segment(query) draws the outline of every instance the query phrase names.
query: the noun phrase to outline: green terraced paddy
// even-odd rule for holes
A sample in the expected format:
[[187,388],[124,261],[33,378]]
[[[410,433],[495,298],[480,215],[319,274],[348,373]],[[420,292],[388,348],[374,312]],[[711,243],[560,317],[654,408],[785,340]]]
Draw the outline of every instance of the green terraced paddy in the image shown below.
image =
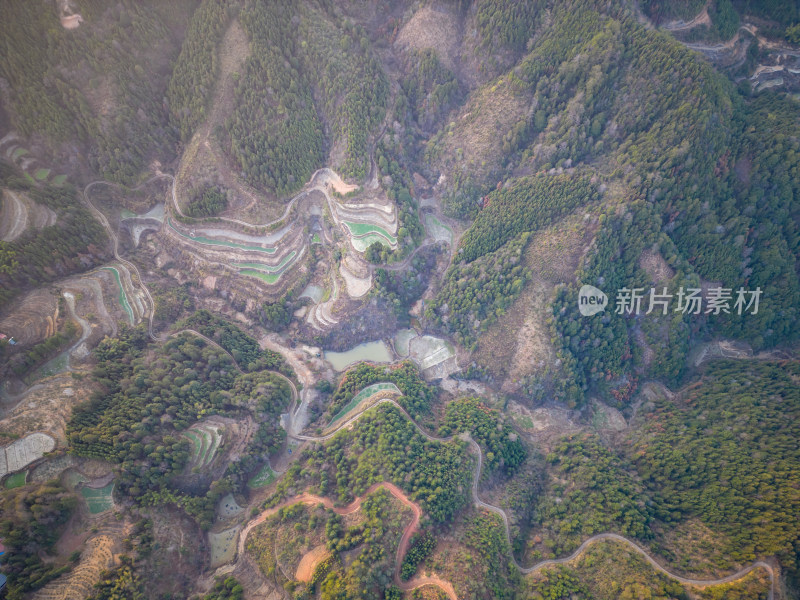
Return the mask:
[[59,186],[63,185],[66,181],[67,179],[67,175],[63,174],[55,176],[50,183],[55,186]]
[[269,464],[265,464],[256,475],[252,477],[248,483],[248,487],[252,489],[258,489],[267,486],[275,480],[276,476],[275,472],[271,468]]
[[196,462],[199,457],[203,447],[203,444],[201,440],[196,434],[193,430],[188,430],[183,433],[191,442],[193,447],[192,451],[191,462]]
[[85,486],[81,488],[81,494],[87,503],[90,514],[95,515],[111,509],[113,506],[112,490],[113,492],[114,483],[113,481],[102,488],[94,489]]
[[128,316],[131,327],[134,325],[134,315],[131,307],[127,300],[127,296],[124,290],[118,270],[113,267],[103,267],[103,269],[113,272],[117,284],[119,289],[119,295],[118,299],[120,304]]
[[242,269],[249,269],[268,272],[266,273],[278,273],[284,269],[294,258],[297,254],[296,251],[292,251],[277,265],[269,265],[258,263],[252,263],[248,262],[240,263],[235,263],[235,267]]
[[375,233],[360,237],[355,237],[351,238],[352,246],[359,252],[365,252],[368,247],[374,243],[377,242],[383,245],[391,248],[389,241],[380,234]]
[[376,234],[385,238],[393,246],[397,244],[397,239],[382,227],[372,224],[357,223],[344,221],[345,225],[353,236],[362,237],[372,234]]
[[356,407],[359,403],[380,391],[392,390],[398,393],[401,393],[395,384],[386,382],[373,384],[365,388],[355,395],[351,401],[339,411],[339,413],[331,419],[329,426],[334,423]]
[[218,432],[214,431],[214,432],[208,434],[211,439],[211,442],[207,450],[202,462],[203,466],[210,464],[213,460],[218,449],[222,439]]
[[27,471],[22,471],[11,475],[6,479],[5,484],[5,489],[12,489],[22,487],[25,483]]
[[35,171],[34,176],[36,180],[41,181],[47,178],[51,172],[50,169],[44,168],[40,168]]
[[276,282],[279,280],[281,273],[274,274],[272,273],[264,273],[264,272],[251,269],[243,269],[238,272],[242,275],[259,278],[267,283],[271,284]]
[[221,246],[225,247],[234,248],[250,251],[254,251],[263,252],[269,254],[274,254],[277,250],[277,248],[267,248],[256,246],[251,246],[224,241],[212,239],[200,236],[191,236],[180,231],[174,226],[170,218],[168,218],[168,225],[180,236],[195,242],[207,245]]
[[212,462],[217,450],[221,444],[222,438],[217,431],[208,426],[200,426],[195,428],[189,429],[183,432],[184,436],[192,442],[192,453],[190,462],[200,467],[204,467]]

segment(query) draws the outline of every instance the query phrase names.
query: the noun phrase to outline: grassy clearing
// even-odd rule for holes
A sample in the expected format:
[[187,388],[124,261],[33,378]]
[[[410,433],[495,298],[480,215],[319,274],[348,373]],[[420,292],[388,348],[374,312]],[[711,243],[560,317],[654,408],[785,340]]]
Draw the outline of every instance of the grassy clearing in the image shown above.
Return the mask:
[[40,379],[46,378],[63,372],[69,368],[69,360],[68,358],[69,350],[66,350],[39,368],[32,374],[25,378],[25,382],[29,384]]
[[26,479],[27,471],[22,471],[15,473],[8,477],[5,482],[5,489],[11,489],[21,487],[25,485]]
[[257,474],[250,479],[247,485],[252,489],[256,489],[264,487],[270,484],[275,480],[277,475],[271,468],[269,464],[265,464],[258,472]]
[[321,239],[318,233],[314,233],[311,240],[312,244],[322,244]]
[[19,158],[28,154],[28,150],[23,148],[17,148],[12,154],[11,158],[15,161]]
[[65,183],[67,179],[67,175],[63,174],[55,176],[50,183],[54,186],[60,187],[61,186]]
[[34,176],[37,181],[41,181],[46,179],[49,175],[51,171],[50,169],[46,168],[40,168],[35,171]]
[[425,218],[426,225],[432,237],[437,241],[445,241],[449,244],[452,244],[453,231],[450,227],[438,220],[436,216],[432,214],[428,214]]
[[113,481],[102,488],[95,489],[83,486],[81,489],[81,494],[86,501],[90,515],[96,515],[113,508],[113,501],[112,494],[114,483]]

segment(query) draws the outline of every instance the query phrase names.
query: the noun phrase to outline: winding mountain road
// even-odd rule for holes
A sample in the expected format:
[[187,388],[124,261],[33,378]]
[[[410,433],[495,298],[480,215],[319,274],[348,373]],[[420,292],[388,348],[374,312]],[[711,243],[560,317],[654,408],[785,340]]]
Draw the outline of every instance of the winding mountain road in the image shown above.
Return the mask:
[[[558,559],[544,560],[527,567],[521,566],[511,551],[510,557],[517,568],[524,574],[530,574],[549,567],[571,562],[585,552],[589,546],[601,541],[615,541],[626,545],[640,555],[657,571],[685,585],[704,587],[726,584],[739,580],[757,568],[763,568],[768,572],[771,582],[769,600],[775,600],[776,577],[773,567],[765,561],[757,561],[746,567],[723,578],[702,580],[684,577],[669,570],[663,566],[644,548],[637,543],[623,536],[610,532],[595,535],[584,541],[579,548],[569,556]],[[477,456],[471,493],[473,502],[477,507],[497,514],[503,522],[509,547],[512,547],[508,517],[504,510],[481,500],[478,493],[478,487],[482,470],[482,451],[478,444],[466,433],[458,436],[440,437],[432,435],[420,427],[402,407],[393,398],[383,398],[341,424],[332,432],[323,436],[289,435],[295,439],[314,442],[323,442],[330,439],[340,431],[352,425],[372,409],[386,403],[391,404],[405,416],[422,436],[429,441],[441,443],[448,443],[457,437],[468,442],[471,449]],[[447,583],[449,589],[437,582],[452,600],[456,600],[451,584]],[[402,560],[402,555],[398,552],[397,570]],[[385,485],[391,485],[387,482],[376,486]]]
[[[97,185],[107,185],[115,187],[123,187],[119,185],[101,180],[89,182],[84,189],[82,194],[85,203],[98,221],[103,225],[112,241],[113,253],[116,260],[128,267],[131,272],[135,272],[140,286],[148,300],[149,305],[148,330],[149,337],[154,341],[164,341],[155,336],[153,332],[153,321],[155,309],[155,303],[145,283],[137,266],[133,263],[121,257],[119,253],[119,241],[117,236],[106,217],[89,199],[89,192],[91,188]],[[158,179],[165,177],[163,174],[152,178],[132,189],[134,191]]]
[[[769,599],[775,600],[776,577],[773,567],[764,561],[758,561],[723,578],[704,580],[687,578],[670,571],[657,562],[649,552],[632,540],[614,533],[601,533],[588,538],[572,555],[563,558],[542,561],[524,568],[511,553],[510,558],[522,573],[529,574],[548,567],[571,562],[581,555],[589,546],[600,541],[610,540],[625,544],[640,555],[657,571],[683,584],[701,587],[720,585],[737,581],[758,567],[768,571],[771,583]],[[289,437],[302,441],[324,442],[343,429],[352,425],[373,408],[389,402],[406,416],[420,434],[430,442],[447,443],[458,437],[468,442],[477,457],[471,493],[473,502],[477,507],[497,514],[503,522],[509,547],[511,543],[509,521],[504,509],[481,501],[478,491],[483,459],[480,447],[468,434],[446,437],[434,436],[422,429],[393,398],[382,398],[376,403],[342,423],[332,432],[323,436],[309,436],[296,433],[290,425]],[[161,341],[184,332],[195,335],[221,350],[230,357],[237,369],[242,372],[234,357],[220,345],[197,331],[189,329],[171,333],[159,338],[153,334],[154,301],[136,265],[119,255],[119,239],[105,216],[89,199],[89,191],[96,185],[122,186],[104,181],[93,181],[83,189],[83,198],[92,213],[104,227],[112,240],[114,257],[137,275],[138,281],[149,303],[148,334],[153,341]],[[412,535],[418,526],[422,508],[403,494],[401,490],[388,481],[372,485],[367,494],[382,486],[412,509],[414,517],[405,530],[396,554],[395,582],[401,589],[408,590],[427,585],[437,585],[453,600],[458,600],[452,584],[436,577],[416,577],[406,583],[399,580],[399,569]],[[320,503],[342,514],[359,510],[363,498],[359,497],[346,507],[335,508],[329,499],[302,493],[276,507],[263,512],[244,527],[240,534],[238,545],[239,555],[243,556],[247,536],[252,529],[282,507],[299,502]],[[266,224],[255,225],[233,219],[221,219],[247,226],[269,226],[278,223],[287,217],[296,201],[313,190],[321,191],[330,204],[331,200],[325,187],[326,179],[332,172],[326,168],[316,172],[305,189],[289,202],[281,218]],[[134,189],[138,189],[160,178],[171,179],[173,204],[177,213],[182,215],[177,200],[174,175],[160,173]],[[282,373],[272,372],[288,380],[292,390],[293,398],[290,418],[300,396],[294,383]],[[393,266],[394,270],[405,268],[418,251],[430,244],[423,244],[402,262]],[[322,183],[315,183],[318,174],[322,175]]]

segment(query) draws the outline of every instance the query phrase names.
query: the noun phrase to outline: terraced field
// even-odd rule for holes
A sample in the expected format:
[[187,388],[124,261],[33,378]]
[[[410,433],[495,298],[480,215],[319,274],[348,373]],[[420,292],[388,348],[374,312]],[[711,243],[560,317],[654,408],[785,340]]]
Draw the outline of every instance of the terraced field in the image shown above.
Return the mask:
[[208,465],[212,462],[217,451],[223,440],[222,434],[219,432],[220,426],[213,423],[195,424],[192,428],[183,432],[183,436],[190,440],[193,446],[192,453],[189,464],[190,468],[202,468]]
[[274,254],[278,249],[274,247],[266,247],[241,244],[233,242],[209,238],[202,236],[194,236],[183,232],[176,228],[172,222],[171,218],[166,218],[169,228],[182,237],[196,243],[213,246],[220,246],[226,248],[245,250],[247,251],[262,252],[268,254]]
[[258,278],[270,284],[277,282],[281,276],[289,267],[297,256],[297,252],[293,250],[277,265],[271,265],[260,263],[243,262],[233,264],[240,270],[238,274]]
[[38,432],[34,432],[20,439],[16,440],[12,443],[4,448],[0,448],[0,477],[18,471],[22,469],[31,463],[43,457],[45,453],[50,452],[55,448],[56,443],[54,438],[46,434]]
[[218,533],[208,532],[208,540],[211,551],[210,567],[214,568],[232,561],[236,555],[237,546],[236,544],[237,536],[241,526],[239,525]]
[[118,299],[120,305],[128,316],[128,319],[131,326],[135,325],[134,313],[129,302],[122,283],[119,272],[116,267],[103,267],[103,269],[112,272],[116,281],[119,290]]
[[372,224],[343,221],[344,224],[352,235],[357,238],[360,237],[370,236],[372,234],[376,234],[383,237],[392,246],[396,246],[398,240],[382,227]]
[[91,595],[95,584],[99,579],[101,572],[111,567],[114,563],[114,556],[112,551],[114,544],[114,539],[109,535],[99,535],[89,540],[82,553],[80,563],[70,572],[45,586],[33,596],[34,600],[83,600]]
[[112,493],[113,491],[114,483],[113,481],[101,488],[92,488],[85,486],[81,487],[80,492],[86,502],[90,515],[97,515],[111,509],[114,505]]
[[57,298],[50,289],[37,289],[27,294],[17,303],[12,311],[0,321],[0,332],[15,338],[18,343],[26,345],[32,345],[52,335],[52,321],[57,309]]
[[394,383],[386,382],[381,382],[369,386],[363,389],[353,397],[351,401],[340,410],[330,421],[329,426],[334,424],[343,417],[358,406],[362,402],[375,394],[383,391],[396,393],[401,396],[403,394]]
[[[40,166],[39,159],[29,153],[31,152],[19,144],[20,139],[18,134],[13,131],[5,135],[0,141],[0,152],[18,167],[22,169],[25,177],[29,182],[34,184],[47,181],[52,172],[50,168]],[[63,185],[68,176],[62,174],[54,176],[49,183],[58,186]]]

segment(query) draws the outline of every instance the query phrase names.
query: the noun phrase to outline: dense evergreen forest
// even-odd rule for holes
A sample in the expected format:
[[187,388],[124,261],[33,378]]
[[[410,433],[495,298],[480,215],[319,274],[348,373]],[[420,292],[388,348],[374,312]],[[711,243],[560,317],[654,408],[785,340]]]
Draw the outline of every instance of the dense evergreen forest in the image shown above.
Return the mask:
[[[104,391],[95,394],[88,403],[75,408],[67,429],[71,453],[104,459],[116,465],[119,474],[118,489],[145,504],[171,502],[181,505],[206,527],[211,524],[217,499],[232,489],[240,489],[265,455],[276,451],[282,444],[285,434],[277,425],[279,414],[285,410],[291,398],[291,390],[283,378],[262,370],[240,375],[228,356],[198,337],[185,333],[157,347],[148,344],[146,332],[141,328],[124,331],[119,337],[104,339],[93,352],[98,362],[93,375]],[[226,468],[223,478],[196,486],[181,483],[178,479],[189,461],[191,442],[180,433],[202,418],[214,414],[225,415],[235,418],[250,414],[257,416],[261,425],[241,459]],[[244,345],[252,340],[240,332],[233,339]],[[261,364],[255,358],[250,365]]]
[[800,493],[798,489],[800,454],[798,448],[800,396],[797,385],[800,369],[796,363],[768,363],[732,361],[719,361],[710,365],[698,387],[689,387],[680,399],[659,401],[640,430],[631,435],[630,457],[653,498],[655,517],[671,525],[696,517],[714,530],[723,534],[728,543],[721,551],[733,561],[743,563],[753,560],[756,556],[777,555],[784,566],[794,573],[798,570],[800,541],[796,524],[800,516]]
[[315,493],[347,502],[365,491],[371,484],[386,480],[391,481],[406,492],[411,499],[420,502],[425,512],[435,522],[451,521],[459,510],[467,504],[469,484],[472,474],[472,459],[468,457],[465,443],[459,440],[446,444],[430,442],[418,433],[408,418],[391,405],[384,405],[363,416],[351,429],[341,431],[331,441],[316,445],[305,451],[298,461],[293,464],[279,483],[272,501],[275,502],[302,489],[309,489]]
[[37,589],[71,569],[72,563],[63,564],[49,560],[54,546],[76,506],[76,498],[56,482],[6,492],[0,498],[0,535],[6,550],[0,561],[4,574],[10,579],[6,593],[8,600],[22,600],[30,590]]
[[266,349],[262,350],[256,340],[246,334],[237,326],[221,317],[215,315],[207,310],[201,309],[176,324],[176,329],[192,329],[213,340],[233,356],[240,368],[245,371],[252,372],[267,369],[278,371],[290,377],[295,375],[279,353]]
[[418,368],[412,361],[405,361],[399,364],[389,367],[377,366],[366,363],[361,363],[346,372],[338,387],[331,398],[331,403],[328,411],[331,417],[336,415],[359,391],[372,384],[382,382],[393,382],[404,395],[397,402],[414,418],[422,417],[429,413],[431,404],[436,394],[435,389],[421,378]]
[[48,283],[74,273],[88,270],[111,258],[105,231],[78,198],[78,193],[69,186],[60,188],[47,186],[42,188],[30,187],[24,191],[33,201],[49,208],[55,212],[58,220],[54,225],[39,229],[31,228],[13,242],[0,242],[0,307],[4,306],[19,293],[36,286]]
[[250,40],[251,51],[236,89],[236,105],[226,124],[231,153],[248,180],[278,195],[287,195],[304,184],[323,160],[324,139],[322,125],[316,112],[308,76],[300,70],[297,42],[294,38],[291,22],[296,6],[289,1],[267,2],[258,0],[247,4],[240,14],[240,20]]
[[504,314],[505,310],[521,292],[529,273],[522,262],[523,252],[530,237],[530,232],[523,232],[493,252],[471,262],[455,264],[448,269],[443,285],[434,299],[426,306],[426,316],[453,334],[458,342],[471,349],[475,347],[479,334]]
[[170,108],[170,117],[180,132],[181,138],[184,142],[188,141],[197,126],[203,121],[219,72],[217,61],[217,47],[232,14],[238,7],[238,3],[233,1],[204,0],[194,12],[180,53],[174,66],[172,75],[167,91],[167,97]]
[[441,435],[446,436],[454,433],[467,432],[485,450],[484,467],[486,474],[498,468],[507,474],[513,474],[527,457],[527,450],[511,427],[503,422],[499,412],[486,406],[477,398],[463,398],[447,404],[445,416],[439,430]]
[[[552,329],[562,367],[557,391],[572,406],[581,405],[586,390],[595,389],[620,406],[627,404],[643,368],[641,337],[651,348],[664,347],[663,358],[647,366],[647,374],[674,385],[682,379],[690,340],[715,335],[745,340],[756,349],[793,343],[800,333],[796,312],[786,308],[800,303],[798,213],[797,161],[800,156],[796,102],[778,94],[748,95],[667,34],[643,30],[621,7],[568,2],[556,5],[515,68],[504,75],[519,98],[532,98],[536,108],[507,131],[499,161],[487,155],[484,166],[448,163],[447,138],[454,133],[452,121],[433,138],[424,156],[442,166],[452,181],[447,205],[453,215],[475,219],[460,241],[458,254],[426,315],[470,349],[480,329],[502,315],[525,278],[504,276],[508,260],[489,269],[477,262],[520,233],[551,226],[573,207],[599,208],[601,228],[573,281],[558,289],[552,305]],[[666,284],[672,292],[711,281],[726,289],[762,290],[758,314],[651,315],[636,318],[607,313],[602,319],[584,319],[576,309],[578,287],[589,282],[613,296],[621,287],[650,289],[652,282],[638,264],[643,251],[658,252],[674,273]],[[588,183],[590,177],[615,180],[625,191],[598,193],[598,186]],[[513,38],[514,29],[492,30],[495,45]],[[532,2],[528,18],[535,24],[542,9]],[[694,8],[675,2],[674,10],[693,15]],[[539,172],[535,177],[517,177],[522,170]],[[503,2],[492,7],[502,15]],[[560,176],[562,169],[578,169]]]
[[184,29],[192,4],[190,0],[169,3],[124,1],[111,6],[101,0],[81,2],[80,12],[85,24],[76,30],[63,29],[59,23],[55,5],[48,11],[34,4],[8,1],[2,3],[4,18],[0,28],[0,35],[8,41],[0,65],[0,74],[12,85],[13,126],[24,135],[41,134],[56,142],[79,141],[89,146],[89,161],[94,169],[110,180],[127,183],[135,182],[149,162],[155,158],[167,163],[174,155],[177,132],[171,125],[163,99],[169,78],[171,61],[177,57],[181,35],[174,35]]

